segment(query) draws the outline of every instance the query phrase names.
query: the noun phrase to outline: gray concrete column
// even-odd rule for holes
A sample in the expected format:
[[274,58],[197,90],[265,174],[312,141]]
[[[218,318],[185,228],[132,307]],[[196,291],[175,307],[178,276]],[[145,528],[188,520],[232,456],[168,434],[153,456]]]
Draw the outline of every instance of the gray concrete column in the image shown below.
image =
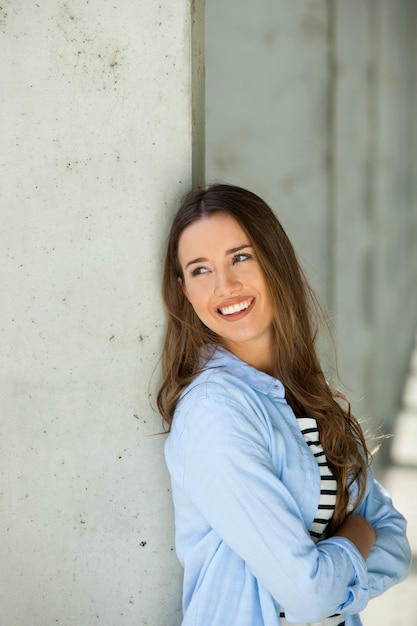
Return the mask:
[[160,419],[151,407],[158,374],[158,362],[163,324],[160,296],[160,266],[168,223],[177,200],[201,175],[202,161],[192,155],[202,151],[202,2],[186,0],[128,0],[122,3],[97,0],[24,2],[3,1],[0,8],[0,47],[2,87],[0,96],[1,248],[1,418],[0,441],[1,485],[0,525],[1,529],[0,620],[4,626],[174,625],[180,622],[180,572],[173,549],[173,520],[168,478],[164,462]]

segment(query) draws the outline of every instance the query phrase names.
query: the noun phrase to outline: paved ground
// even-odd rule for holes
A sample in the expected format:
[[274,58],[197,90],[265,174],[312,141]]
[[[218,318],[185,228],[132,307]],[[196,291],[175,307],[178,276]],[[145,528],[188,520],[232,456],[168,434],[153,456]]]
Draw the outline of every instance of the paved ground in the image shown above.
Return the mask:
[[407,580],[391,589],[382,596],[371,601],[367,608],[362,614],[362,619],[364,626],[417,626],[417,338],[416,345],[410,366],[410,370],[404,393],[403,409],[398,417],[395,434],[392,446],[392,465],[378,477],[389,492],[393,499],[395,506],[404,514],[408,521],[408,535],[414,556],[411,574]]

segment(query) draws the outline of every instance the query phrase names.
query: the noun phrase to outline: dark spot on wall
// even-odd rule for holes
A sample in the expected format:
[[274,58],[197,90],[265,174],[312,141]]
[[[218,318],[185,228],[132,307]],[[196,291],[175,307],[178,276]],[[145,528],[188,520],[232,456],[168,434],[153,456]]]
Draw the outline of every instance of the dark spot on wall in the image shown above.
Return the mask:
[[269,30],[263,36],[263,41],[265,46],[269,51],[274,45],[277,37],[277,33],[275,31]]
[[307,38],[322,38],[326,33],[326,26],[324,22],[318,15],[314,14],[304,16],[300,24],[303,35]]
[[297,181],[293,175],[287,175],[289,176],[282,177],[280,181],[280,185],[283,192],[284,193],[288,195],[290,195],[295,192],[294,191]]
[[4,34],[5,32],[5,28],[7,23],[8,13],[7,8],[8,10],[8,4],[9,4],[8,0],[4,0],[1,2],[0,9],[0,27],[2,27],[2,30]]
[[64,3],[64,10],[67,18],[73,21],[74,19],[75,21],[76,17],[74,13],[69,6],[69,4],[68,3]]

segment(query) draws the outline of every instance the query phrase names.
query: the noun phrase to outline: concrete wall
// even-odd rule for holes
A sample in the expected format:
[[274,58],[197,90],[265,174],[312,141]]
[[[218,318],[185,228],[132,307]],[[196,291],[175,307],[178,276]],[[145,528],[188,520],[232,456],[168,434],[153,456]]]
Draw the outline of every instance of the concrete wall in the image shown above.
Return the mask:
[[173,625],[180,622],[180,573],[173,549],[172,512],[168,478],[163,458],[160,418],[151,409],[156,380],[149,380],[158,360],[163,322],[160,298],[160,265],[168,222],[179,196],[202,176],[192,152],[201,154],[202,105],[201,80],[201,2],[175,0],[110,2],[106,0],[41,1],[5,0],[0,7],[1,106],[1,230],[1,392],[0,619],[2,626]]
[[314,286],[328,308],[339,355],[339,373],[358,417],[371,420],[371,428],[384,423],[387,431],[392,431],[417,321],[417,203],[416,182],[417,148],[416,131],[417,5],[411,0],[330,0],[302,0],[290,3],[285,0],[261,0],[256,3],[245,0],[211,0],[206,9],[207,180],[224,180],[252,189],[270,202],[281,219]]

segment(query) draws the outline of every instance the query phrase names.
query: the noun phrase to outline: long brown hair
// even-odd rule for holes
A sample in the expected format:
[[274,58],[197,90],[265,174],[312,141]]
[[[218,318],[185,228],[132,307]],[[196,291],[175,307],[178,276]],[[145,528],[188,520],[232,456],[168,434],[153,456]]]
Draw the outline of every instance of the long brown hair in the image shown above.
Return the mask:
[[163,380],[157,398],[158,408],[169,429],[180,394],[200,371],[201,347],[221,344],[221,339],[201,322],[181,289],[178,278],[184,279],[178,257],[178,245],[180,236],[184,229],[195,221],[218,212],[226,213],[235,218],[250,239],[267,282],[275,313],[273,324],[274,358],[274,374],[284,385],[288,402],[297,416],[311,416],[317,420],[321,443],[338,484],[336,507],[328,532],[333,533],[345,519],[349,498],[349,486],[356,481],[358,490],[356,507],[363,498],[366,484],[366,468],[369,456],[363,432],[358,420],[351,414],[349,403],[340,392],[330,387],[325,378],[315,348],[315,343],[321,315],[317,300],[304,275],[288,237],[272,210],[261,198],[246,190],[231,185],[217,184],[192,191],[186,195],[173,221],[169,236],[163,271],[163,296],[167,317],[167,322],[162,357]]

